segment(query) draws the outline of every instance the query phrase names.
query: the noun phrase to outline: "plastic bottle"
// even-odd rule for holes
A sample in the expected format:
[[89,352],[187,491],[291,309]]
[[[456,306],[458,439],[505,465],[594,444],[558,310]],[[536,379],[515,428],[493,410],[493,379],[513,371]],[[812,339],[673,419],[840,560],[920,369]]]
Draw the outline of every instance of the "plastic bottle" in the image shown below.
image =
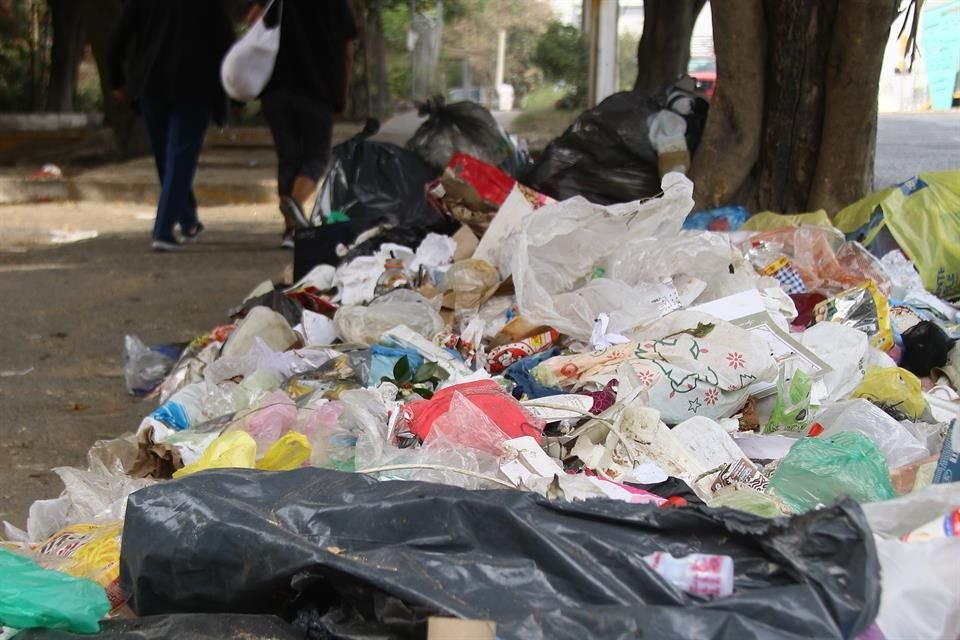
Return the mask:
[[160,406],[151,414],[152,418],[176,430],[184,430],[195,424],[203,421],[203,408],[208,394],[205,382],[200,382],[186,386],[177,392],[165,403]]
[[677,558],[666,552],[655,552],[643,557],[647,564],[678,589],[691,594],[712,597],[724,597],[732,595],[734,563],[730,556],[722,555],[692,554]]
[[902,536],[901,540],[907,542],[915,542],[936,539],[960,537],[960,508],[957,508],[946,515],[935,519],[907,534]]
[[403,261],[399,259],[391,252],[391,257],[386,260],[384,264],[384,271],[379,278],[375,287],[375,296],[381,296],[395,289],[410,287],[410,280],[404,269]]

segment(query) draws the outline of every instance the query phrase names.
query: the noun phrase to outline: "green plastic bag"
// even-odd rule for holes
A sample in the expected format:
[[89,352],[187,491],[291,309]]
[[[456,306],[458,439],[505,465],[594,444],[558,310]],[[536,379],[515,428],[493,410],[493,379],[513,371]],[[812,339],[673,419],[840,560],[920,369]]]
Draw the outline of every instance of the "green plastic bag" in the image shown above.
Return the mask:
[[960,295],[960,170],[929,173],[922,173],[901,185],[874,193],[842,210],[834,217],[834,224],[852,239],[862,239],[863,244],[870,246],[883,229],[887,229],[900,247],[915,264],[927,289],[942,298],[950,298]]
[[20,629],[42,628],[64,630],[76,633],[99,633],[99,621],[111,608],[103,587],[90,580],[73,577],[63,573],[42,568],[30,559],[0,548],[0,625]]
[[842,496],[848,496],[860,502],[876,502],[896,497],[891,481],[888,467],[882,453],[870,439],[860,433],[842,432],[826,438],[809,437],[798,440],[777,466],[768,488],[794,512],[803,512],[822,504],[827,506]]
[[809,375],[799,369],[795,371],[788,385],[786,381],[785,367],[781,366],[777,386],[777,400],[770,419],[763,432],[770,433],[777,431],[804,431],[810,423],[810,399],[813,382]]

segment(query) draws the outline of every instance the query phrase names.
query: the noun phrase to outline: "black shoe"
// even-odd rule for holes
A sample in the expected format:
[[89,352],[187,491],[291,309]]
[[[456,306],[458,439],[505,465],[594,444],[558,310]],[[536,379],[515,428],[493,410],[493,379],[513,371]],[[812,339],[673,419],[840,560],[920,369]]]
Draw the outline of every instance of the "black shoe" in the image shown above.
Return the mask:
[[183,232],[181,238],[181,242],[185,244],[190,244],[196,241],[201,233],[205,230],[205,226],[199,222],[188,232]]
[[285,196],[281,198],[279,207],[288,229],[304,229],[310,226],[301,206],[291,197]]

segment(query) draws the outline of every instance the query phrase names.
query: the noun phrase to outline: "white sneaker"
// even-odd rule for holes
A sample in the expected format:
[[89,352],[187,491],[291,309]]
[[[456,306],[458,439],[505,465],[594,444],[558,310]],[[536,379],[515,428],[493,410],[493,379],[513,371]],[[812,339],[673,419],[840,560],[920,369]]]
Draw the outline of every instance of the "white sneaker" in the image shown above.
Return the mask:
[[294,237],[294,233],[292,230],[284,233],[281,244],[281,248],[290,250],[294,249],[295,243]]
[[161,252],[177,252],[183,250],[184,246],[178,243],[160,240],[152,240],[151,247],[154,251]]

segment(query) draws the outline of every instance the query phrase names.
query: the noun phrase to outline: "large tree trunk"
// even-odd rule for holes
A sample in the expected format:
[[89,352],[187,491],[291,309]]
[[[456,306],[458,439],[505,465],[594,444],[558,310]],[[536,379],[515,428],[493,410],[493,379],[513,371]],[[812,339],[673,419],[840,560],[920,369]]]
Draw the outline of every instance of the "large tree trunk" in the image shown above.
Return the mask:
[[369,116],[370,90],[370,78],[368,57],[369,49],[368,41],[369,33],[367,20],[368,12],[368,0],[350,0],[349,4],[353,12],[358,34],[353,46],[354,50],[352,74],[350,82],[350,92],[346,114],[347,119],[358,121]]
[[705,4],[705,0],[645,0],[644,5],[644,26],[637,50],[638,71],[634,89],[639,90],[654,88],[673,81],[686,73],[690,55],[690,44],[693,30],[697,17]]
[[83,51],[84,39],[78,4],[73,0],[48,0],[51,15],[52,31],[51,64],[46,107],[48,111],[65,112],[73,112],[77,86],[78,68]]
[[742,0],[713,6],[715,48],[718,62],[718,81],[704,136],[691,167],[697,205],[704,209],[737,201],[754,210],[769,210],[787,213],[825,208],[831,213],[871,191],[880,65],[898,0],[851,2],[840,0],[815,0],[790,4],[775,0]]
[[366,58],[368,62],[368,68],[367,72],[369,97],[368,104],[368,115],[381,118],[388,114],[390,100],[386,58],[386,46],[382,15],[382,0],[368,0],[367,29],[367,41]]
[[103,97],[104,115],[105,122],[113,132],[116,151],[123,158],[134,157],[149,154],[149,142],[142,119],[128,105],[118,103],[111,94],[107,58],[110,36],[114,24],[120,14],[121,4],[120,0],[66,0],[78,4],[81,17],[81,21],[97,65]]

